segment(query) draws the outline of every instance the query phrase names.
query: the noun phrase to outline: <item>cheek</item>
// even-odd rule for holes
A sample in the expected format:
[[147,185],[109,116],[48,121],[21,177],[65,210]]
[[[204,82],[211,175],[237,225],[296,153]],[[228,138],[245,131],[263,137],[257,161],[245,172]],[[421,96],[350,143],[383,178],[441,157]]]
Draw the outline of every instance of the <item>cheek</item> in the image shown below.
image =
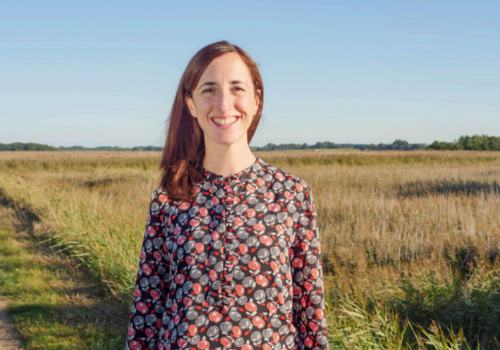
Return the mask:
[[251,99],[247,98],[243,98],[236,101],[235,100],[235,105],[236,109],[243,113],[248,117],[249,117],[253,116],[254,110],[254,106]]
[[209,114],[213,108],[213,104],[209,99],[206,99],[199,101],[197,107],[198,114],[201,116],[205,116]]

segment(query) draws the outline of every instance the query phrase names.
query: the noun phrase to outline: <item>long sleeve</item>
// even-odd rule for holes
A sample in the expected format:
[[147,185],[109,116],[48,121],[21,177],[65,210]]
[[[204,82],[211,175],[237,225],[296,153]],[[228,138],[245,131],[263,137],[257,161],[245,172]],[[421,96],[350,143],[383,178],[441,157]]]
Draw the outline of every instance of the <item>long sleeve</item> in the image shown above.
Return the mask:
[[318,225],[316,212],[311,190],[304,180],[300,179],[295,185],[299,198],[303,195],[298,211],[299,215],[296,230],[295,240],[292,245],[290,252],[291,269],[293,281],[293,317],[294,325],[297,330],[298,342],[298,349],[305,349],[324,350],[328,349],[327,326],[324,303],[324,290]]
[[164,311],[163,303],[166,291],[166,280],[169,274],[169,265],[166,260],[165,239],[165,222],[167,218],[165,211],[168,206],[168,198],[159,186],[152,193],[139,261],[136,282],[128,327],[125,350],[152,350],[157,348],[159,331],[162,326],[162,315]]

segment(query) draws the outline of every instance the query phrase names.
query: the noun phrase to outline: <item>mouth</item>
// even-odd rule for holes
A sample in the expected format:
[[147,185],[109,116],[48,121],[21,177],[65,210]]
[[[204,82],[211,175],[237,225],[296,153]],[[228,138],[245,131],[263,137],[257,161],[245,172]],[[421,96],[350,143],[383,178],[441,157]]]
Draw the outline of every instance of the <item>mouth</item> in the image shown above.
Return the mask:
[[217,127],[222,128],[228,128],[235,124],[240,118],[241,117],[235,116],[223,117],[217,116],[211,118],[212,121]]

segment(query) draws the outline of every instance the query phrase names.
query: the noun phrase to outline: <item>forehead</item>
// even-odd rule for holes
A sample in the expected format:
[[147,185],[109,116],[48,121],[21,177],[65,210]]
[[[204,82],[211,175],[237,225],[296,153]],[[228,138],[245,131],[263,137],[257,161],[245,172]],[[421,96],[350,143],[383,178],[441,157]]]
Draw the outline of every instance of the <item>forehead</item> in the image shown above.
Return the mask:
[[207,80],[239,80],[247,82],[251,82],[251,77],[249,69],[238,53],[230,52],[216,58],[209,64],[200,79],[198,84],[203,84]]

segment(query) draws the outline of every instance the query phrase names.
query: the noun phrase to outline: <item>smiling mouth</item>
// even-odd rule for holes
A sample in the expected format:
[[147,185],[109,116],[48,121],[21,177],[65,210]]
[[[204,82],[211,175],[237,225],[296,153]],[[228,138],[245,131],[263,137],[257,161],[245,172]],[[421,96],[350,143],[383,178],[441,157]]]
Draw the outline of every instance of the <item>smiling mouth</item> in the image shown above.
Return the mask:
[[211,119],[217,124],[220,125],[225,126],[230,125],[237,121],[238,117],[234,117],[222,118],[216,117]]

